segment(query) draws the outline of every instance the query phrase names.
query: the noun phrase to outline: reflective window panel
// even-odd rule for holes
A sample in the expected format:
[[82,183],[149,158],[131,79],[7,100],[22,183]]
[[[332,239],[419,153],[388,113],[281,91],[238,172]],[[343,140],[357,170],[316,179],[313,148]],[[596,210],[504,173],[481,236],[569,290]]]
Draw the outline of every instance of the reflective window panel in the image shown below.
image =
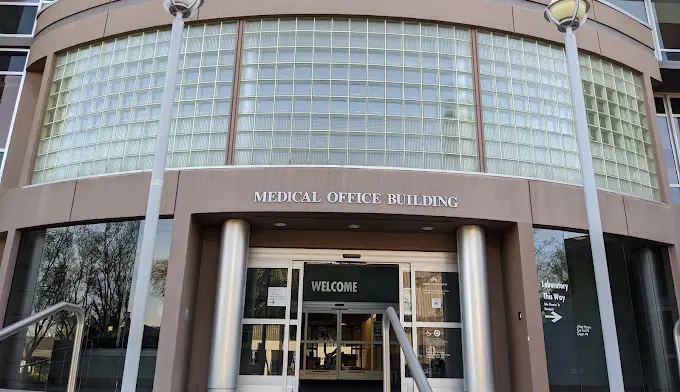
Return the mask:
[[[77,382],[81,391],[114,391],[121,381],[127,346],[133,277],[138,260],[144,221],[123,221],[24,231],[21,239],[4,324],[9,325],[63,301],[79,305],[85,309],[86,322]],[[74,342],[75,318],[66,313],[61,313],[41,321],[0,343],[0,388],[15,390],[63,391],[68,379],[68,368]],[[165,218],[158,223],[145,321],[137,391],[148,392],[152,390],[161,325],[173,221]]]
[[24,72],[28,51],[0,51],[0,72]]
[[[653,7],[651,11],[655,13],[657,25],[657,35],[661,49],[680,49],[680,3],[675,0],[650,0]],[[674,53],[664,53],[664,60],[676,61],[680,60],[680,53]]]
[[[588,234],[554,230],[534,229],[534,245],[547,367],[551,391],[608,391],[607,370],[590,241]],[[667,250],[656,244],[632,238],[605,235],[607,263],[625,391],[653,391],[666,392],[677,391],[678,379],[678,368],[673,346],[673,326],[678,316]]]
[[11,5],[3,4],[0,7],[0,34],[5,34],[12,35],[16,34],[21,35],[32,35],[38,8],[37,6]]
[[[39,183],[100,174],[151,169],[160,113],[170,34],[170,30],[157,30],[117,38],[70,51],[58,57],[36,161],[33,182]],[[226,161],[226,146],[233,72],[236,22],[192,25],[185,28],[177,87],[167,167],[222,166]]]
[[248,268],[247,273],[246,292],[245,294],[243,318],[258,318],[281,319],[285,318],[285,306],[272,306],[266,302],[269,294],[270,288],[283,288],[284,292],[287,285],[287,274],[288,270],[285,268]]
[[284,336],[285,326],[276,324],[257,324],[253,325],[243,325],[242,334],[240,369],[239,375],[261,375],[265,376],[274,375],[282,375],[282,371],[284,363]]
[[597,186],[603,189],[630,194],[648,199],[659,200],[659,187],[655,168],[654,153],[643,96],[642,78],[629,70],[593,56],[581,54],[580,61],[590,135],[593,160]]
[[251,20],[245,26],[242,76],[235,160],[236,164],[299,164],[380,166],[475,171],[478,167],[469,30],[427,23],[338,18]]
[[0,75],[0,149],[4,149],[8,138],[14,113],[19,95],[20,85],[21,87],[22,76],[14,75]]
[[646,23],[648,22],[647,13],[644,0],[606,0],[602,2],[605,2],[611,4],[618,8],[639,19]]
[[679,180],[674,151],[675,151],[672,143],[671,132],[669,128],[668,119],[666,116],[657,116],[657,121],[659,129],[660,137],[663,149],[664,161],[668,175],[669,184],[678,184]]

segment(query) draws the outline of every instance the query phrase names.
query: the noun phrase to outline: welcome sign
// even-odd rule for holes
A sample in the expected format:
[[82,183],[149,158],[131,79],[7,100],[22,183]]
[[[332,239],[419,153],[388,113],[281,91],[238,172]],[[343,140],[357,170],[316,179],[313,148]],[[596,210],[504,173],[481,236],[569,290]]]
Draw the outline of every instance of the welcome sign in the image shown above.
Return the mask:
[[325,264],[306,264],[304,269],[303,294],[303,301],[317,301],[341,303],[348,302],[364,302],[399,303],[399,266],[377,266]]

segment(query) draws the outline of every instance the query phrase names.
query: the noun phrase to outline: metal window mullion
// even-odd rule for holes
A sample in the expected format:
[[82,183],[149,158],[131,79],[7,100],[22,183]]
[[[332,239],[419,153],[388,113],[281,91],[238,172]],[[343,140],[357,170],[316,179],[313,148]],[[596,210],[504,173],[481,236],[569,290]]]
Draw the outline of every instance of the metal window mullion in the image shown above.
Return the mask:
[[[477,148],[478,166],[480,172],[486,172],[486,163],[485,144],[483,125],[481,90],[481,76],[479,64],[477,29],[470,29],[471,63],[471,69],[473,81],[473,100],[475,108],[475,123],[477,142]],[[458,103],[456,98],[456,108]],[[510,67],[509,61],[507,66]],[[460,120],[458,120],[460,127]],[[462,157],[461,164],[462,166]]]
[[658,32],[659,34],[655,8],[651,0],[644,0],[649,26],[652,30],[652,33],[654,45],[654,53],[657,60],[662,60],[661,51],[661,43],[659,39]]
[[[18,110],[19,103],[23,89],[24,84],[26,75],[25,71],[21,73],[21,80],[17,96],[12,113],[12,117],[10,123],[6,141],[4,145],[0,147],[0,149],[3,153],[2,159],[0,159],[0,182],[4,172],[4,168],[8,154],[6,152],[9,147],[11,139],[13,133],[13,129],[17,114]],[[38,132],[43,131],[41,126]],[[38,145],[40,142],[40,137],[38,137]],[[49,92],[47,95],[49,96]]]
[[[246,20],[239,20],[236,26],[236,30],[234,50],[233,72],[232,76],[229,121],[227,129],[227,141],[225,161],[225,165],[234,165],[235,159],[236,137],[239,113],[240,89],[242,74],[242,65],[244,45],[244,41]],[[252,112],[253,120],[257,112]],[[257,34],[261,35],[261,27]],[[219,63],[219,49],[218,51],[218,65]],[[251,140],[250,149],[253,149]]]
[[680,142],[678,132],[680,132],[677,122],[671,108],[669,95],[662,95],[665,113],[664,117],[666,120],[669,131],[672,148],[672,153],[676,171],[677,175],[680,175]]

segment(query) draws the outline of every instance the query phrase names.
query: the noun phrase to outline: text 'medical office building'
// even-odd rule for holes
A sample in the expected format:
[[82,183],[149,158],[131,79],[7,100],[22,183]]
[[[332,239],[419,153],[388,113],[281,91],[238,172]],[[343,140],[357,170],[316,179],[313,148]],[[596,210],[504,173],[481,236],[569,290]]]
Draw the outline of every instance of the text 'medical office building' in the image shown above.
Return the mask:
[[[497,392],[609,392],[606,364],[562,35],[541,15],[548,0],[393,0],[208,0],[185,26],[161,209],[137,391],[227,391],[218,376],[223,366],[237,363],[236,389],[248,392],[344,390],[379,391],[387,359],[393,388],[406,392],[417,390],[395,341],[388,359],[382,355],[381,319],[387,306],[394,306],[434,392],[465,390],[463,350],[471,344],[490,348],[489,369]],[[8,325],[64,300],[83,306],[87,316],[77,383],[79,391],[120,391],[131,303],[166,68],[171,18],[156,0],[58,0],[39,10],[25,67],[13,70],[23,77],[0,186],[0,325]],[[679,72],[672,1],[593,1],[587,24],[578,30],[581,72],[605,241],[625,391],[680,391],[672,332],[680,296],[680,207],[673,205],[678,180],[677,151],[680,123]],[[65,391],[73,344],[73,319],[64,315],[47,319],[0,344],[0,391]],[[473,293],[481,293],[471,314],[463,302]],[[465,326],[488,333],[482,343]],[[240,345],[224,344],[236,329]]]

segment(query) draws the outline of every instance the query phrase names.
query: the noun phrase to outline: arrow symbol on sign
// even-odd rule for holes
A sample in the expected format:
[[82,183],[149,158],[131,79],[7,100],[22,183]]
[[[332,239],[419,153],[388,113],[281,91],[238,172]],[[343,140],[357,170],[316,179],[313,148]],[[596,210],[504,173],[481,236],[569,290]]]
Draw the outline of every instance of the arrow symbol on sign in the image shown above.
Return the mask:
[[562,319],[564,317],[553,311],[552,310],[551,314],[546,314],[545,317],[547,319],[552,319],[552,322],[555,323]]

